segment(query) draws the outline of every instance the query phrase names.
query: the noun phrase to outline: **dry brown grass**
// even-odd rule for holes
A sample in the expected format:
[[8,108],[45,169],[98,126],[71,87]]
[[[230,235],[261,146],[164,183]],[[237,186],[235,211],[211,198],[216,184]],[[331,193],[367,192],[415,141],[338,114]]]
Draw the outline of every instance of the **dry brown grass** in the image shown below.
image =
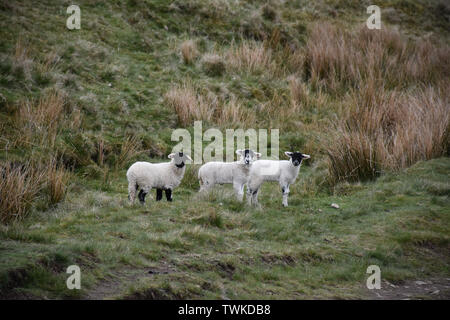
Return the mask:
[[397,170],[411,165],[420,160],[426,160],[447,154],[450,118],[449,113],[449,95],[440,90],[429,87],[412,94],[407,94],[396,92],[372,92],[370,88],[365,88],[372,93],[354,94],[350,112],[344,120],[336,126],[335,130],[330,130],[331,141],[327,141],[327,151],[329,158],[329,167],[331,176],[334,181],[348,180],[353,181],[368,179],[372,178],[387,170]]
[[226,69],[224,61],[220,55],[213,53],[207,53],[201,58],[202,67],[206,74],[212,76],[221,76],[226,70]]
[[50,147],[54,146],[56,136],[61,126],[61,121],[63,117],[64,105],[64,98],[62,94],[56,91],[51,91],[36,102],[27,100],[20,104],[18,112],[17,112],[14,120],[17,133],[16,135],[17,139],[16,143],[20,146],[43,146]]
[[239,100],[232,96],[230,98],[224,99],[209,91],[201,93],[189,82],[185,82],[183,85],[173,88],[166,93],[165,98],[167,104],[172,107],[177,115],[179,124],[183,126],[192,126],[194,121],[201,120],[211,124],[215,124],[221,126],[238,126],[247,127],[255,123],[256,119],[253,110],[245,107]]
[[233,43],[224,55],[227,62],[227,67],[231,70],[237,72],[254,73],[275,72],[277,68],[272,58],[272,53],[271,49],[266,47],[263,42],[249,41],[243,41],[238,45]]
[[255,124],[256,118],[254,110],[247,108],[240,103],[237,99],[233,97],[223,104],[222,103],[222,107],[217,109],[214,115],[215,123],[223,126],[236,127],[241,127],[246,128],[251,126]]
[[129,165],[131,161],[135,159],[139,155],[146,151],[142,150],[142,144],[140,139],[136,136],[129,136],[121,145],[120,152],[115,162],[115,169],[125,168],[125,166]]
[[368,81],[374,81],[379,86],[383,86],[387,88],[400,87],[418,82],[426,84],[443,76],[448,76],[450,69],[447,62],[450,55],[449,46],[435,46],[428,40],[409,41],[397,31],[385,28],[374,31],[363,27],[353,32],[343,31],[328,23],[319,23],[312,28],[304,52],[303,74],[308,78],[314,87],[325,86],[333,91],[346,87],[361,87]]
[[48,196],[48,204],[52,205],[56,204],[62,201],[65,197],[67,190],[68,185],[70,178],[70,173],[64,169],[63,165],[57,161],[53,157],[48,163],[44,169],[43,167],[43,172],[45,172],[46,188]]
[[183,85],[170,89],[165,95],[165,100],[168,105],[173,108],[178,118],[178,123],[183,126],[192,125],[194,120],[202,120],[207,121],[211,119],[214,111],[201,95],[199,95],[194,87],[189,82],[185,82]]
[[6,164],[0,166],[1,173],[0,186],[0,223],[7,223],[23,219],[28,214],[34,200],[42,188],[42,182],[45,178],[45,172],[37,170],[30,162],[23,164],[6,163]]
[[181,45],[181,50],[182,56],[184,63],[188,64],[192,64],[198,56],[199,54],[197,47],[194,41],[192,40],[185,40]]

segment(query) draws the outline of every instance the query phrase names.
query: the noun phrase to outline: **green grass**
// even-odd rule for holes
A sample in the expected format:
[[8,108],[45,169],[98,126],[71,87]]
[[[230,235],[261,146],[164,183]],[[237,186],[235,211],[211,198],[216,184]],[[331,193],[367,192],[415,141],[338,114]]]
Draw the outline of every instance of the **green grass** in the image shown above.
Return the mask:
[[[279,31],[281,44],[272,44],[275,63],[284,68],[283,44],[300,49],[305,43],[311,23],[327,21],[350,31],[366,22],[366,7],[354,0],[292,1],[240,1],[228,6],[226,0],[164,1],[81,1],[81,30],[70,31],[65,28],[67,2],[25,0],[18,2],[1,1],[0,6],[0,161],[45,160],[48,155],[61,157],[73,176],[65,201],[50,207],[40,195],[27,218],[22,221],[0,226],[0,298],[84,298],[88,297],[147,298],[239,298],[243,299],[360,298],[368,295],[365,285],[367,265],[379,264],[383,278],[392,282],[430,277],[449,277],[449,185],[450,159],[444,158],[419,163],[399,173],[385,173],[377,181],[330,186],[327,178],[326,159],[321,136],[347,105],[346,91],[335,93],[319,90],[305,81],[309,99],[300,113],[284,122],[259,114],[255,128],[280,128],[280,151],[296,149],[314,156],[302,169],[298,182],[291,187],[290,206],[282,209],[280,192],[277,184],[264,184],[260,198],[263,210],[255,210],[235,200],[230,186],[218,188],[208,195],[197,195],[196,168],[188,167],[183,183],[174,193],[174,203],[154,202],[154,193],[146,206],[128,205],[125,169],[135,160],[165,161],[172,148],[171,132],[178,127],[176,114],[164,102],[164,94],[171,88],[188,80],[203,94],[212,93],[223,99],[233,96],[252,111],[278,97],[280,104],[289,104],[289,82],[286,76],[264,71],[251,73],[229,70],[213,77],[203,70],[201,56],[208,53],[223,52],[242,41],[259,41]],[[12,120],[20,102],[39,98],[55,88],[65,97],[64,111],[65,119],[56,137],[55,146],[31,145],[10,148],[18,132]],[[431,32],[444,43],[448,43],[450,27],[441,1],[378,1],[383,9],[394,8],[398,14],[382,14],[383,24],[396,25],[409,37],[424,36]],[[67,290],[65,269],[74,263],[82,269],[82,291]],[[187,39],[195,40],[200,57],[189,65],[182,63],[180,46]],[[121,149],[129,137],[137,137],[138,152],[121,158]],[[81,115],[79,128],[73,129],[68,126],[78,109]],[[26,59],[14,59],[16,44],[26,49]],[[100,163],[98,150],[101,140],[104,144],[104,162]],[[203,131],[215,124],[203,123]],[[340,209],[331,208],[331,203],[339,203]]]
[[[249,299],[360,298],[365,296],[366,268],[372,264],[380,265],[383,279],[396,283],[409,279],[423,279],[429,277],[449,277],[449,185],[450,159],[443,158],[419,163],[399,174],[387,174],[375,182],[347,186],[356,190],[349,195],[330,195],[322,193],[311,196],[300,190],[306,176],[314,173],[312,168],[304,168],[298,183],[292,188],[289,208],[281,208],[281,195],[276,184],[264,185],[261,196],[262,210],[253,209],[235,201],[231,188],[219,187],[208,195],[199,195],[194,188],[175,190],[174,202],[156,202],[152,198],[145,206],[128,204],[126,198],[126,181],[122,173],[113,181],[114,189],[106,193],[98,190],[98,186],[87,187],[47,214],[30,218],[25,223],[2,227],[0,235],[2,256],[0,270],[3,294],[29,294],[54,298],[85,297],[104,281],[113,281],[114,289],[105,293],[105,297],[162,298],[237,298]],[[72,264],[80,265],[82,272],[82,291],[71,291],[65,288],[65,268]],[[331,208],[331,202],[339,203],[340,209]],[[165,270],[150,275],[148,270]],[[135,273],[131,280],[127,273]]]

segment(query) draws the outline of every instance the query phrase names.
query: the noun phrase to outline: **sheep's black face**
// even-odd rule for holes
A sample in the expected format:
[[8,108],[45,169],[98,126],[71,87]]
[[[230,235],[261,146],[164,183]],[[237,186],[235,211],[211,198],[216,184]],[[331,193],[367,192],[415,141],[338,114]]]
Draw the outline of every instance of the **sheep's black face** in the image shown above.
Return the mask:
[[182,168],[185,166],[186,160],[192,160],[190,157],[182,152],[176,152],[178,153],[173,153],[169,155],[169,158],[173,159],[174,162],[177,168]]
[[299,166],[302,162],[303,159],[309,159],[310,157],[309,155],[303,154],[299,152],[286,152],[286,156],[287,154],[291,159],[292,164],[295,166]]
[[244,151],[244,163],[246,164],[250,164],[252,157],[253,152],[252,151],[250,155],[250,150],[246,149]]
[[249,149],[244,149],[246,150],[237,150],[236,154],[240,155],[240,161],[247,165],[249,165],[258,158],[259,158],[261,154]]

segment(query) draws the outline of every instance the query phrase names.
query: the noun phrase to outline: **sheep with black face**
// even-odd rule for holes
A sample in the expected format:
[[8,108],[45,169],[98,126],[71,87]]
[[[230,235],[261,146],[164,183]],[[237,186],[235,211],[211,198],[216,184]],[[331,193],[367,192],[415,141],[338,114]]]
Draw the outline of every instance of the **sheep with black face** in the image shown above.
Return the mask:
[[209,162],[200,167],[198,174],[200,185],[200,191],[207,190],[217,184],[232,184],[239,201],[243,201],[244,191],[244,187],[247,181],[249,172],[253,162],[261,156],[261,154],[249,149],[237,150],[236,153],[239,157],[239,160],[234,162]]
[[258,205],[258,194],[260,187],[264,181],[277,181],[281,187],[282,193],[282,203],[284,207],[288,206],[288,202],[289,186],[294,183],[299,173],[302,161],[311,157],[307,154],[303,154],[297,151],[298,152],[285,152],[285,156],[289,156],[290,160],[261,160],[255,161],[250,169],[247,185],[247,196],[248,204]]
[[145,203],[145,198],[152,188],[156,188],[156,201],[162,200],[162,196],[164,190],[168,201],[172,201],[172,191],[180,184],[185,172],[185,165],[187,160],[192,160],[190,157],[182,152],[178,152],[176,153],[171,153],[168,157],[172,161],[163,163],[137,162],[130,166],[127,172],[129,200],[134,203],[137,191],[140,190],[138,196],[141,203]]

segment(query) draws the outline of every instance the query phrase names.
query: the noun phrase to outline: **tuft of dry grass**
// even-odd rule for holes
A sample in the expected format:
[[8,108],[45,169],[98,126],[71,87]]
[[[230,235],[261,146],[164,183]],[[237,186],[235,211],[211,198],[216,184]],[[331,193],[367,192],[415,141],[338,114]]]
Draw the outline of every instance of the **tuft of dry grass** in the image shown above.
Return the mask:
[[193,120],[203,120],[207,121],[211,119],[214,111],[208,104],[203,97],[198,94],[193,86],[188,82],[186,82],[180,86],[170,89],[164,96],[166,103],[172,108],[173,108],[178,118],[178,123],[183,126],[192,125]]
[[121,145],[120,152],[115,162],[115,168],[118,169],[123,168],[129,164],[132,160],[145,151],[141,150],[141,146],[142,144],[140,139],[136,136],[129,136]]
[[38,169],[29,162],[23,164],[19,163],[7,163],[0,166],[1,175],[0,184],[0,222],[5,224],[22,219],[28,214],[34,200],[42,188],[42,182],[45,178],[45,172],[37,170]]
[[194,41],[192,40],[185,40],[181,45],[181,52],[184,63],[188,64],[192,64],[198,56],[199,54],[197,47]]
[[442,76],[449,77],[450,69],[446,62],[450,56],[449,46],[436,46],[431,44],[430,40],[422,39],[413,42],[404,37],[397,31],[385,28],[374,31],[363,27],[353,32],[343,31],[328,23],[321,23],[316,25],[312,29],[303,53],[304,60],[302,73],[309,79],[314,87],[325,86],[333,91],[347,87],[357,88],[362,86],[368,81],[373,81],[387,88],[402,87],[408,84],[414,84],[418,82],[425,84],[437,80]]
[[45,146],[50,147],[54,146],[57,134],[60,128],[61,121],[63,117],[64,105],[64,98],[62,94],[57,91],[51,91],[39,99],[37,103],[26,101],[22,102],[17,112],[14,120],[17,131],[17,139],[16,143],[20,146]]
[[187,126],[192,125],[195,120],[200,120],[221,126],[229,125],[230,126],[240,126],[247,127],[254,124],[256,120],[254,111],[244,106],[239,100],[232,96],[230,98],[224,99],[209,91],[201,95],[195,87],[190,82],[185,82],[183,85],[170,89],[165,96],[166,103],[173,108],[178,118],[178,123],[183,126]]
[[226,70],[225,64],[222,58],[222,57],[217,54],[213,54],[209,53],[203,56],[201,61],[203,70],[204,70],[207,75],[214,76],[221,76]]
[[68,183],[70,179],[70,174],[64,168],[64,166],[53,158],[51,159],[43,170],[44,173],[45,171],[46,188],[48,196],[48,201],[50,205],[56,204],[62,201],[65,197],[67,191]]
[[353,181],[369,179],[378,176],[382,171],[391,170],[397,170],[411,165],[420,160],[426,160],[445,155],[448,149],[450,118],[448,110],[449,96],[440,90],[429,87],[412,94],[405,94],[397,92],[373,91],[373,88],[369,87],[359,94],[354,94],[351,110],[342,122],[338,123],[330,133],[334,137],[333,141],[328,141],[326,150],[329,157],[329,171],[333,181],[341,181],[346,180]]
[[249,41],[242,41],[239,45],[233,44],[231,46],[225,53],[225,59],[227,62],[227,66],[232,70],[237,72],[254,73],[275,72],[276,66],[272,58],[272,53],[271,49],[265,47],[263,42]]
[[256,121],[255,112],[252,110],[243,106],[236,98],[232,97],[219,108],[214,115],[215,122],[220,125],[226,125],[234,127],[242,127],[247,128],[255,124]]

